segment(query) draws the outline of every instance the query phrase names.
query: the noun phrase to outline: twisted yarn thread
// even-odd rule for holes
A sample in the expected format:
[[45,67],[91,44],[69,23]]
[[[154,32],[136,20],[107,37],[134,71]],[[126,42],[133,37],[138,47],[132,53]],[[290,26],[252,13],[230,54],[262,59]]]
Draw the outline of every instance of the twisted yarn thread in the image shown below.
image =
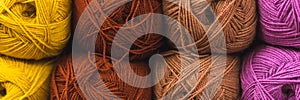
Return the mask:
[[[225,62],[213,62],[210,55],[203,55],[199,60],[195,62],[191,62],[190,57],[180,57],[176,51],[170,51],[162,54],[165,58],[167,69],[163,78],[159,83],[155,85],[154,90],[155,95],[158,100],[166,95],[168,99],[175,99],[173,100],[179,99],[187,95],[189,99],[202,100],[206,100],[210,98],[216,99],[231,100],[235,100],[239,98],[240,85],[239,82],[239,72],[240,60],[238,56],[227,56],[218,55],[215,59],[226,59]],[[205,88],[211,88],[213,84],[217,84],[218,80],[221,80],[220,87],[217,87],[217,93],[212,97],[210,97],[211,89],[205,90]],[[156,68],[155,72],[162,72],[163,69],[160,66],[165,64],[161,62],[157,62],[155,68]],[[189,71],[187,75],[182,76],[181,70],[182,70],[181,66],[185,67],[184,69]],[[192,93],[188,94],[189,90],[188,87],[192,87]],[[220,65],[225,65],[226,63],[226,68],[220,68]],[[181,80],[180,77],[188,77],[188,79]],[[199,68],[199,70],[190,73],[190,71]],[[208,77],[210,73],[214,76],[210,79]],[[196,86],[193,85],[193,81],[196,81]],[[183,65],[181,65],[181,60],[179,59],[183,59]],[[159,77],[159,73],[154,77],[156,78]],[[177,87],[174,86],[177,84],[181,85]],[[213,63],[215,63],[216,66],[212,66]],[[222,73],[224,75],[222,79],[221,78]],[[199,76],[195,76],[196,74],[197,72]]]
[[299,100],[300,98],[300,56],[299,51],[294,50],[280,47],[276,47],[265,45],[261,45],[256,48],[249,53],[244,59],[241,75],[240,74],[242,85],[242,99],[251,99],[280,100]]
[[[210,53],[211,48],[214,48],[217,53],[221,53],[227,49],[227,53],[232,53],[241,51],[248,47],[254,39],[256,28],[256,23],[257,19],[256,12],[256,0],[173,0],[171,1],[179,3],[178,5],[170,2],[166,0],[163,0],[163,10],[165,14],[178,21],[188,30],[190,34],[194,39],[195,43],[198,48],[199,53],[202,54]],[[182,30],[179,29],[174,32],[171,32],[170,37],[177,38]],[[222,42],[220,38],[224,38],[219,35],[224,33],[226,44],[226,48],[224,48],[223,44],[217,44]],[[173,21],[168,21],[168,27],[172,27],[176,28],[178,27],[176,23],[170,23]],[[220,41],[215,44],[211,44],[215,47],[211,47],[209,41],[211,40]],[[211,19],[217,19],[221,25],[220,28],[216,28],[214,24],[217,24],[217,21]],[[193,44],[182,44],[180,48],[184,47],[193,46]],[[212,38],[208,39],[207,32],[210,32]],[[213,12],[204,10],[210,7],[212,8]],[[178,41],[184,41],[186,40],[178,39]],[[216,17],[215,16],[211,13],[215,13]]]
[[[161,4],[161,0],[134,0],[121,6],[111,13],[111,15],[107,15],[102,12],[107,12],[111,10],[110,8],[120,4],[126,0],[105,0],[98,4],[92,7],[92,9],[96,9],[96,11],[92,11],[84,15],[89,17],[93,21],[82,22],[78,22],[78,21],[84,10],[90,2],[90,0],[74,0],[74,19],[75,19],[74,23],[79,24],[85,27],[76,27],[80,30],[84,30],[74,36],[74,39],[78,40],[78,44],[86,49],[86,48],[90,48],[95,47],[96,52],[110,56],[112,43],[116,34],[120,28],[122,28],[125,23],[135,24],[134,25],[126,27],[127,30],[133,30],[132,32],[135,34],[146,34],[140,32],[143,30],[147,30],[152,28],[157,29],[161,29],[162,25],[150,25],[154,27],[145,26],[145,29],[138,29],[142,27],[136,27],[144,23],[149,24],[145,20],[150,18],[150,16],[137,23],[129,21],[140,15],[154,13],[162,13]],[[162,45],[162,41],[163,37],[159,35],[155,34],[147,34],[139,38],[133,43],[131,48],[123,47],[125,43],[116,43],[120,49],[120,53],[126,50],[129,50],[129,52],[132,56],[129,58],[134,60],[148,58],[154,53],[156,53],[157,49]],[[102,26],[97,26],[92,18],[101,16],[107,16]],[[135,37],[125,34],[121,34],[121,37],[129,40]],[[99,33],[92,29],[97,28],[100,27]],[[96,36],[96,45],[91,45],[94,40]],[[155,21],[161,21],[161,18],[155,18]]]
[[33,59],[38,60],[44,58],[51,57],[59,55],[62,50],[66,44],[70,36],[71,1],[69,0],[1,0],[0,3],[0,53],[5,55],[17,58],[28,59]]
[[[115,72],[112,65],[109,60],[105,59],[100,55],[96,54],[94,59],[97,61],[89,60],[94,57],[89,58],[85,55],[81,55],[79,58],[73,59],[71,55],[66,56],[61,59],[58,66],[54,68],[52,75],[51,84],[51,100],[80,100],[87,100],[83,92],[86,92],[91,99],[99,99],[103,100],[112,99],[117,99],[107,95],[110,93],[114,94],[120,98],[128,100],[139,100],[141,99],[146,100],[150,100],[152,95],[151,88],[137,88],[129,85],[122,81]],[[134,62],[129,65],[125,64],[119,64],[123,67],[131,66],[132,70],[138,75],[143,76],[147,75],[150,71],[147,63],[141,62]],[[149,84],[152,80],[146,80],[138,81],[134,80],[134,76],[129,75],[125,76],[132,79],[137,82],[141,84]],[[78,64],[80,70],[75,70],[72,63],[72,59],[74,61],[81,61],[74,64]],[[93,84],[93,86],[85,86],[85,89],[79,88],[78,81],[81,84]],[[97,69],[98,72],[91,71],[88,66],[92,66]],[[85,76],[81,79],[76,79],[75,75],[75,71],[78,71],[76,75],[81,76]],[[110,90],[108,91],[103,91],[101,90],[106,87]],[[103,84],[98,81],[99,78],[105,83]]]
[[20,60],[4,56],[0,56],[0,99],[3,100],[17,100],[15,99],[21,100],[25,99],[32,100],[44,100],[48,99],[49,94],[49,90],[50,76],[53,66],[53,62],[51,61],[30,61]]
[[258,0],[258,5],[260,17],[260,33],[261,31],[260,37],[261,39],[270,44],[288,47],[291,47],[300,48],[300,1],[298,0]]

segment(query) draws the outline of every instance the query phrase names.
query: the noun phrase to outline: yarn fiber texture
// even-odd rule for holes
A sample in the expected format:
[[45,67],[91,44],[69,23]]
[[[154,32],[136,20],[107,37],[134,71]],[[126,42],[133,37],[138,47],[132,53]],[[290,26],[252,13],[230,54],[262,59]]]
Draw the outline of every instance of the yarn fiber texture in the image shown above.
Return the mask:
[[70,36],[70,30],[71,8],[71,0],[1,0],[0,3],[0,54],[1,54],[17,58],[28,59],[33,59],[37,60],[45,58],[59,55],[66,44]]
[[258,5],[260,17],[260,31],[261,33],[259,34],[261,39],[270,44],[288,47],[300,48],[300,1],[298,0],[258,0]]
[[243,90],[241,99],[245,99],[249,100],[253,99],[278,100],[296,100],[300,99],[300,55],[299,51],[294,51],[296,50],[281,47],[277,47],[265,45],[260,45],[249,53],[244,59],[242,69],[242,71],[240,75],[241,79],[242,90]]
[[[89,0],[74,0],[74,22],[76,25],[80,24],[84,27],[77,27],[77,29],[81,31],[77,32],[79,33],[74,35],[74,39],[78,40],[78,45],[84,47],[84,49],[89,48],[95,47],[96,52],[110,56],[111,52],[111,47],[115,36],[119,30],[127,22],[134,25],[127,26],[126,29],[132,31],[131,35],[132,34],[136,35],[143,34],[147,33],[142,33],[142,30],[157,29],[161,29],[161,25],[142,26],[144,29],[139,29],[142,27],[136,27],[144,23],[152,23],[144,20],[152,18],[150,16],[146,17],[142,20],[137,23],[131,21],[136,17],[145,14],[158,13],[158,14],[162,13],[161,2],[160,0],[133,0],[118,8],[109,15],[101,12],[107,12],[113,7],[126,0],[119,1],[121,0],[105,0],[98,5],[93,6],[93,9],[96,9],[95,13],[89,13],[84,15],[90,18],[102,16],[107,16],[107,17],[101,27],[92,23],[98,23],[93,21],[79,22],[78,21],[84,10],[91,1]],[[162,45],[162,41],[163,37],[159,35],[155,34],[148,34],[144,35],[136,40],[135,41],[130,48],[124,47],[124,44],[128,44],[125,42],[121,43],[116,43],[122,56],[124,51],[126,54],[125,50],[129,50],[130,55],[130,59],[137,60],[144,59],[149,57],[153,54],[156,53],[158,48]],[[127,40],[132,40],[134,37],[125,33],[120,35],[124,38],[126,42]],[[99,32],[95,32],[94,28],[100,27]],[[159,22],[163,19],[159,18],[155,18],[155,21]],[[95,45],[91,45],[93,41],[97,41]]]
[[[201,100],[213,99],[215,100],[219,99],[226,100],[235,100],[239,98],[240,87],[239,78],[239,71],[240,61],[239,57],[234,55],[232,56],[228,56],[218,55],[215,59],[226,59],[225,62],[220,62],[212,61],[211,55],[201,55],[200,60],[194,61],[196,62],[191,62],[190,57],[180,57],[178,53],[173,51],[169,51],[162,54],[164,55],[167,67],[165,74],[158,84],[155,85],[154,90],[155,95],[156,99],[160,99],[165,96],[169,99],[180,99],[183,97],[188,95],[188,99]],[[189,70],[187,73],[190,73],[190,71],[198,67],[200,69],[194,73],[184,75],[184,76],[180,73],[183,69],[181,67],[181,63],[180,59],[183,59],[183,65],[184,69]],[[162,72],[163,69],[160,66],[165,64],[161,62],[157,62],[155,67],[157,72]],[[212,93],[212,88],[216,88],[216,94],[211,97]],[[221,82],[219,87],[212,86],[210,85],[217,84],[218,80]],[[188,79],[181,80],[180,77],[188,77]],[[188,94],[190,86],[192,90],[191,94]],[[221,68],[220,65],[225,65],[226,63],[226,68]],[[160,74],[159,73],[153,78],[158,78]],[[208,78],[210,74],[214,76],[212,78]],[[175,87],[176,83],[181,85]],[[214,62],[216,66],[211,66]],[[221,74],[224,74],[223,78],[221,78]],[[196,74],[197,72],[199,76],[195,76]],[[208,91],[204,89],[208,87]]]
[[[73,56],[69,55],[62,58],[59,62],[58,66],[54,68],[52,75],[51,84],[51,100],[85,100],[87,99],[83,93],[83,91],[87,93],[90,99],[99,99],[103,100],[110,99],[117,99],[107,95],[110,93],[114,94],[120,98],[128,100],[150,100],[152,95],[151,88],[137,88],[127,84],[120,79],[112,68],[113,67],[109,60],[105,59],[99,55],[95,55],[95,61],[91,60],[88,60],[92,58],[87,58],[88,56],[82,54],[79,58],[73,59],[73,61],[81,61],[74,64],[78,64],[80,70],[75,70],[72,63],[72,57]],[[123,67],[127,67],[131,65],[132,70],[138,75],[143,76],[147,75],[150,71],[147,63],[141,62],[134,62],[129,65],[125,64],[119,64]],[[94,85],[92,86],[87,86],[83,89],[79,88],[78,82],[81,84],[85,84],[89,83]],[[137,81],[140,84],[149,84],[152,80],[143,80],[141,81]],[[79,81],[75,76],[75,71],[78,71],[76,75],[81,76],[85,76]],[[99,72],[92,71],[88,68],[91,66]],[[102,91],[103,87],[107,87],[110,91]],[[97,79],[101,78],[104,84],[100,83]],[[134,82],[134,76],[126,76],[133,79]]]
[[45,100],[49,98],[49,91],[50,75],[52,71],[53,65],[53,61],[31,61],[19,60],[17,59],[4,56],[0,56],[0,99],[3,100]]
[[[200,54],[205,54],[210,53],[212,48],[214,49],[215,53],[224,53],[224,49],[228,53],[232,53],[239,52],[245,49],[250,45],[253,40],[255,36],[257,18],[256,13],[256,0],[171,0],[180,4],[172,3],[166,0],[163,0],[163,10],[166,15],[180,22],[187,30],[194,40]],[[184,31],[180,29],[176,30],[169,35],[172,38],[179,38],[177,41],[181,44],[179,48],[191,46],[195,46],[192,44],[182,43],[180,38],[178,34]],[[168,21],[168,26],[170,29],[177,28],[178,24]],[[226,48],[221,44],[223,39],[219,38],[225,38]],[[204,10],[210,7],[212,8],[212,12]],[[216,26],[217,22],[211,19],[215,19],[219,21],[220,25]],[[218,41],[211,44],[213,47],[210,46],[210,40]],[[208,32],[210,32],[210,38],[208,38]],[[223,33],[223,36],[219,35]]]

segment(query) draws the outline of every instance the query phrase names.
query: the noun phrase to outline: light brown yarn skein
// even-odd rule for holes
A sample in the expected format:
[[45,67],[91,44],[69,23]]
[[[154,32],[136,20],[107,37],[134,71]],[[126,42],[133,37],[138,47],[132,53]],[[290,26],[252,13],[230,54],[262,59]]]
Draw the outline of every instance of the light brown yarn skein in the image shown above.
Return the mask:
[[[230,56],[231,55],[226,56],[220,55],[216,56],[215,59],[222,59],[226,61],[223,62],[212,61],[212,57],[209,55],[200,56],[200,59],[195,62],[191,62],[190,57],[183,57],[183,67],[189,72],[196,68],[200,69],[191,73],[182,75],[181,63],[180,59],[181,59],[180,55],[175,51],[169,51],[161,54],[164,55],[166,63],[158,62],[155,65],[155,71],[158,72],[154,78],[157,79],[163,70],[162,65],[166,64],[167,68],[163,77],[159,82],[159,83],[155,85],[154,90],[155,95],[156,99],[161,99],[162,97],[173,100],[182,99],[182,97],[187,96],[185,99],[207,100],[211,99],[215,100],[219,99],[226,100],[235,100],[239,98],[240,87],[239,78],[239,71],[240,61],[239,57],[234,55]],[[216,82],[221,82],[219,87],[211,86],[218,83]],[[216,94],[212,94],[214,87],[216,90]],[[220,65],[227,67],[221,69]],[[187,77],[186,79],[182,79],[182,77]],[[222,76],[223,73],[223,78]],[[187,93],[190,92],[192,93]]]
[[[218,53],[223,53],[225,49],[227,53],[232,53],[239,52],[247,48],[252,42],[255,36],[257,18],[256,13],[256,0],[170,0],[179,3],[179,4],[172,3],[167,0],[163,0],[163,6],[164,14],[180,22],[189,32],[189,33],[194,39],[198,48],[198,52],[201,54],[205,54],[210,53],[212,48]],[[172,34],[168,35],[173,38],[177,38],[179,33],[183,30],[177,30],[174,32],[169,32]],[[224,38],[226,42],[226,48],[220,44],[222,36],[219,35],[223,32]],[[172,23],[170,20],[168,24],[170,28],[174,28],[178,27],[176,23]],[[218,23],[213,19],[217,19],[220,24],[218,27],[212,25]],[[211,45],[209,40],[216,40],[217,42]],[[191,44],[183,44],[179,47],[186,47]],[[212,11],[207,11],[204,9],[211,7]],[[209,39],[207,32],[210,32],[211,35]],[[177,41],[182,41],[182,39],[178,39]]]

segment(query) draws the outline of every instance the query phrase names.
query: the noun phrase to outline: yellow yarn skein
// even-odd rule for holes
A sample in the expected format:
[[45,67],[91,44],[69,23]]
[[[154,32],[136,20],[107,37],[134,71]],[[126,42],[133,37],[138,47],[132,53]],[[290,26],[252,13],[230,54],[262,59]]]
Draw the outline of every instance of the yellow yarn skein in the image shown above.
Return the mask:
[[53,61],[31,61],[21,60],[4,56],[0,56],[0,100],[13,100],[17,99],[20,100],[26,99],[31,100],[45,100],[49,98],[49,89],[50,77],[53,66]]
[[5,55],[17,58],[28,59],[33,59],[37,60],[45,58],[50,57],[56,56],[60,54],[67,43],[70,36],[70,30],[71,8],[71,0],[0,0],[0,53]]

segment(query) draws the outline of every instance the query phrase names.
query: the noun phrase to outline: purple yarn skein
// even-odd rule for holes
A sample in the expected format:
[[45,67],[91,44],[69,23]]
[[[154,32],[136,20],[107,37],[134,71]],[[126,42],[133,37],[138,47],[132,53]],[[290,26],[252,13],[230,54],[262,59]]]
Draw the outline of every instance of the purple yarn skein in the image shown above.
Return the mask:
[[261,35],[260,33],[260,38],[266,42],[270,44],[288,47],[300,48],[300,0],[258,0],[258,6],[260,17],[260,21],[259,21],[261,26],[260,29]]
[[259,46],[248,54],[244,59],[242,67],[242,71],[240,75],[242,88],[242,95],[241,99],[244,100],[300,100],[300,52],[295,51],[292,49],[287,49],[285,48],[262,45],[263,46]]

